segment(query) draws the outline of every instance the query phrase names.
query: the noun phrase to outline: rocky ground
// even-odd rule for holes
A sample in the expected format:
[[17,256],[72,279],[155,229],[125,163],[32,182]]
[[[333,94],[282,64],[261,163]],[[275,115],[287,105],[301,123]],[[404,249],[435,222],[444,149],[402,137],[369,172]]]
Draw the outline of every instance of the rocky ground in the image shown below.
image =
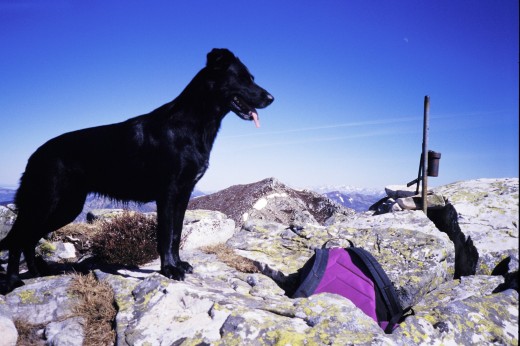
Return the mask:
[[[434,194],[442,197],[444,205],[432,205],[430,220],[423,212],[395,207],[396,201],[387,204],[386,212],[355,213],[305,191],[293,191],[272,178],[255,184],[238,186],[217,196],[204,196],[190,204],[192,208],[216,209],[221,211],[189,211],[185,220],[186,246],[181,255],[193,265],[196,271],[181,282],[169,280],[156,273],[159,268],[158,260],[138,268],[91,265],[97,279],[112,288],[117,312],[113,325],[116,345],[409,345],[475,344],[518,345],[518,179],[484,179],[455,183],[435,189]],[[402,307],[412,306],[415,314],[407,318],[393,334],[385,334],[375,322],[345,298],[330,294],[294,299],[290,297],[298,283],[298,271],[318,247],[348,246],[348,240],[372,253],[379,261],[396,287]],[[57,275],[25,280],[25,285],[0,298],[0,345],[15,345],[18,334],[14,322],[24,321],[36,326],[37,343],[53,345],[82,345],[85,339],[86,321],[75,312],[76,298],[69,289],[72,280],[70,275]],[[235,257],[226,259],[197,247],[223,242]],[[244,270],[233,264],[240,259],[248,259],[257,270]],[[0,220],[7,229],[14,216],[4,209],[0,213]],[[75,262],[77,258],[59,259],[79,254],[53,254],[55,261]],[[491,275],[497,264],[509,257],[509,268],[497,270]],[[460,278],[454,279],[458,269]]]

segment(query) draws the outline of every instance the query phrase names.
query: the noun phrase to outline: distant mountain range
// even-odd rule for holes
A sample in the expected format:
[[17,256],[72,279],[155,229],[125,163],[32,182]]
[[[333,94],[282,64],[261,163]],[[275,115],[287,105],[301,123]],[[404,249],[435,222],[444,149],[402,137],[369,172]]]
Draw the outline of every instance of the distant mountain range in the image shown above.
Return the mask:
[[324,186],[310,189],[324,195],[335,202],[359,212],[368,211],[369,207],[386,196],[386,194],[384,190],[365,188],[361,188],[342,185],[344,186]]
[[[93,194],[88,195],[81,213],[76,219],[77,222],[84,221],[86,220],[86,216],[89,211],[95,209],[124,209],[133,210],[141,212],[147,212],[156,211],[156,206],[155,202],[145,203],[137,203],[133,202],[125,203],[114,200]],[[9,204],[14,203],[14,199],[16,191],[15,189],[3,188],[0,187],[0,205],[5,206]],[[205,194],[198,190],[194,190],[192,194],[192,198],[203,195]]]
[[[335,202],[359,212],[367,211],[370,206],[385,196],[385,192],[382,190],[359,188],[348,186],[324,186],[307,189],[324,195]],[[121,208],[146,212],[155,211],[156,207],[155,202],[140,204],[132,202],[128,203],[123,203],[94,195],[88,195],[84,208],[82,212],[75,221],[84,221],[88,211],[95,209],[100,209]],[[8,188],[0,188],[0,205],[5,205],[13,203],[16,190]],[[195,189],[192,194],[192,198],[200,196],[207,195],[203,192]]]
[[4,206],[8,204],[13,203],[16,190],[12,189],[4,188],[0,187],[0,205],[4,205]]

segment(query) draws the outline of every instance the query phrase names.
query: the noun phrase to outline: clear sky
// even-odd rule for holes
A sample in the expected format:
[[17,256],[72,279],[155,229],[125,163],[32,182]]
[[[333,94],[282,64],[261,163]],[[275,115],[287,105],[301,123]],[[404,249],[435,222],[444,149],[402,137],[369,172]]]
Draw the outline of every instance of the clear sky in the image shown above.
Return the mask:
[[249,67],[258,83],[275,96],[275,103],[259,112],[261,129],[231,113],[225,119],[213,150],[209,168],[198,189],[208,192],[273,176],[292,186],[346,185],[380,188],[392,184],[405,184],[417,176],[422,140],[423,99],[426,94],[431,98],[429,148],[442,153],[439,177],[429,179],[431,186],[477,178],[518,177],[519,173],[519,0],[421,0],[399,1],[367,0],[307,1],[135,1],[0,0],[0,185],[16,185],[31,153],[48,139],[72,130],[116,122],[148,112],[175,98],[205,63],[207,53],[214,47],[229,48]]

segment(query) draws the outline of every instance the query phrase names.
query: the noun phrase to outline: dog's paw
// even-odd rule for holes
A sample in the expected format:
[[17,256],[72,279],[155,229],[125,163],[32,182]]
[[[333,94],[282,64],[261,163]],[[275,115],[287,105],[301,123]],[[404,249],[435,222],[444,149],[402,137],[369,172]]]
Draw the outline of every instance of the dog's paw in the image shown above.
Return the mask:
[[176,266],[170,265],[166,265],[161,268],[161,274],[168,278],[179,281],[183,281],[185,278],[185,274],[188,273],[193,273],[193,267],[187,262],[179,261]]
[[193,267],[187,262],[183,261],[179,261],[178,265],[184,272],[189,274],[193,273]]
[[20,279],[18,275],[11,275],[11,276],[0,279],[0,293],[1,295],[5,295],[9,293],[15,289],[24,285],[24,282]]

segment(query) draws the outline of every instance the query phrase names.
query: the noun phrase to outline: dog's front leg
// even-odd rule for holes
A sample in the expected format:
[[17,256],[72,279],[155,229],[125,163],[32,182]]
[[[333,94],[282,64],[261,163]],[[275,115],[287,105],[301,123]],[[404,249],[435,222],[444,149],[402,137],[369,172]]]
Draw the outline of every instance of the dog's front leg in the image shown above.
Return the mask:
[[193,268],[189,263],[180,260],[179,250],[181,238],[184,215],[189,201],[190,192],[184,193],[171,194],[157,201],[158,229],[158,251],[160,255],[161,263],[161,274],[169,278],[176,280],[184,280],[186,273],[193,273]]

